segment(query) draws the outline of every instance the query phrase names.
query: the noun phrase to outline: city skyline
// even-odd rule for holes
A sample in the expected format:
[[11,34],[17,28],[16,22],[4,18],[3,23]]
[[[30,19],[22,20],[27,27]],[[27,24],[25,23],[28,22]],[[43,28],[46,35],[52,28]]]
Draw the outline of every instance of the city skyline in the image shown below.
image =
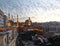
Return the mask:
[[2,9],[6,15],[9,13],[10,13],[16,17],[17,13],[19,15],[20,21],[24,21],[29,17],[31,17],[31,20],[34,22],[42,22],[55,21],[59,21],[60,23],[60,12],[59,14],[60,10],[60,0],[52,0],[54,1],[50,0],[49,1],[47,0],[26,0],[28,1],[24,0],[0,0],[0,9]]

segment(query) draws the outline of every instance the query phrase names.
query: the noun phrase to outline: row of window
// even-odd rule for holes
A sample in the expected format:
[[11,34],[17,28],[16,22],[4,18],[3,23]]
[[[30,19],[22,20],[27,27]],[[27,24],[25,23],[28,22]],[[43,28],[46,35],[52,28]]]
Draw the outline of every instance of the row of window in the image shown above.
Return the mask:
[[4,17],[0,15],[0,18],[4,18]]

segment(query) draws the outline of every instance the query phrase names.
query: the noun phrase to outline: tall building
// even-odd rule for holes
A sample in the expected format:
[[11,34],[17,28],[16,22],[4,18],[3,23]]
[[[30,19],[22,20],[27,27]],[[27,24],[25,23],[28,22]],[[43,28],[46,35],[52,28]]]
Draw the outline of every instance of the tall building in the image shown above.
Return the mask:
[[0,27],[4,27],[4,16],[5,16],[2,10],[0,10]]
[[7,27],[7,24],[8,20],[6,15],[4,15],[4,27]]
[[10,12],[8,15],[8,26],[10,27],[12,24],[12,22],[10,18]]

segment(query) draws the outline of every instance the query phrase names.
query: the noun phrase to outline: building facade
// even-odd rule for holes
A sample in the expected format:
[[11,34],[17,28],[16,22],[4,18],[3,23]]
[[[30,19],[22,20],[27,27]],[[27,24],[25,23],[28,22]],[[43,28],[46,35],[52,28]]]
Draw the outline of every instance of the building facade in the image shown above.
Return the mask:
[[4,27],[7,27],[7,24],[8,20],[6,15],[4,15]]
[[0,27],[3,27],[4,25],[4,14],[0,9]]
[[5,15],[4,14],[2,10],[0,10],[0,27],[4,27],[7,26],[7,16]]

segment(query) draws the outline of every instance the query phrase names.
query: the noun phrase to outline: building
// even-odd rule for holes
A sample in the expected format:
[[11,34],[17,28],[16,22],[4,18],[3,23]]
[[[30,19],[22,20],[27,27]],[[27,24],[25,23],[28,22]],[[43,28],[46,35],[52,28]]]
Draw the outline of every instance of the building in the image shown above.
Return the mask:
[[4,27],[4,14],[2,10],[0,8],[0,27]]
[[14,22],[13,17],[13,15],[11,20],[10,15],[9,13],[8,15],[8,27],[19,27],[18,15],[17,14],[17,18],[16,22]]
[[[16,40],[18,35],[17,28],[19,27],[17,25],[18,25],[18,22],[17,22],[17,25],[16,26],[14,26],[15,25],[13,20],[10,19],[10,14],[8,15],[8,20],[6,15],[4,15],[4,13],[0,10],[0,46],[16,46]],[[18,21],[18,20],[17,21]]]
[[31,26],[32,24],[32,22],[29,16],[29,19],[25,21],[25,25],[27,26]]
[[4,27],[7,27],[7,24],[8,20],[6,15],[4,15]]
[[8,14],[8,27],[12,27],[11,26],[13,22],[10,18],[10,14]]

